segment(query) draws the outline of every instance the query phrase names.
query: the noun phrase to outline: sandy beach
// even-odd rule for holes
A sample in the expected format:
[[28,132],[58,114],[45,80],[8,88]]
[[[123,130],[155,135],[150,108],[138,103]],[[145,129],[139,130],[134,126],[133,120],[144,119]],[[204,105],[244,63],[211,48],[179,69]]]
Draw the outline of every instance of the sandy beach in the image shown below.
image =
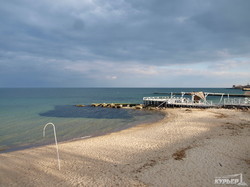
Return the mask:
[[[59,144],[59,149],[61,161],[61,171],[58,170],[55,146],[53,145],[0,154],[0,186],[40,186],[38,187],[47,186],[165,186],[182,187],[186,186],[190,187],[203,186],[222,186],[215,183],[215,177],[219,177],[242,173],[244,183],[250,184],[250,111],[246,111],[222,109],[167,109],[162,111],[168,114],[163,120],[153,124],[141,125],[132,128],[102,136]],[[237,186],[235,185],[222,185],[225,186]]]

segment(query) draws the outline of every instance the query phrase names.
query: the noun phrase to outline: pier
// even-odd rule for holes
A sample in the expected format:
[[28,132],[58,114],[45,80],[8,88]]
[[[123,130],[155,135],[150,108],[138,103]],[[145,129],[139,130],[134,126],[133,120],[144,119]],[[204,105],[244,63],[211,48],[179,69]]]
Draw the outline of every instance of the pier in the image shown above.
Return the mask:
[[[83,105],[79,104],[74,106],[78,107],[82,107],[89,106],[95,107],[116,108],[136,109],[151,108],[178,108],[231,108],[250,109],[250,100],[249,96],[245,96],[244,98],[233,97],[231,96],[236,96],[235,95],[223,93],[219,93],[197,92],[185,92],[175,93],[171,92],[173,93],[169,93],[168,92],[169,96],[144,97],[143,98],[143,104],[120,103],[93,103],[90,105]],[[220,98],[218,102],[211,101],[207,100],[207,97],[212,95],[213,96],[220,96]],[[175,95],[180,95],[180,97],[176,97]]]
[[[223,95],[225,98],[225,96],[229,97],[227,96],[232,97],[250,97],[250,92],[246,92],[243,94],[233,94],[219,93],[215,93],[205,92],[205,94],[208,94],[210,96],[219,96]],[[178,92],[173,93],[169,92],[156,92],[153,94],[164,95],[171,95],[169,94],[178,95],[182,95],[182,93]],[[186,92],[185,95],[192,95],[192,92]]]
[[[250,108],[250,98],[247,97],[243,98],[236,98],[232,97],[231,98],[229,94],[221,93],[216,93],[196,92],[192,92],[184,93],[186,92],[183,92],[179,93],[170,93],[170,96],[147,97],[143,97],[143,102],[145,107],[149,106],[158,107],[169,107],[173,108],[175,107],[194,108]],[[210,95],[222,96],[221,97],[218,103],[213,103],[213,101],[208,101],[206,97]],[[173,95],[181,95],[181,97],[176,97]],[[184,96],[186,95],[191,96],[191,98],[185,97]],[[223,98],[226,97],[228,98]]]

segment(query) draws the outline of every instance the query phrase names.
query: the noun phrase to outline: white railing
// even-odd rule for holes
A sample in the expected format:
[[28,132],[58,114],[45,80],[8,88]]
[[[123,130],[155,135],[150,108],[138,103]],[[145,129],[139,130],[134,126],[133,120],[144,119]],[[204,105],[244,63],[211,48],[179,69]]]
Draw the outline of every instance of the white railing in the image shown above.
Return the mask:
[[[183,97],[171,97],[163,96],[159,96],[157,97],[143,97],[143,100],[145,104],[153,104],[156,102],[164,102],[164,104],[178,104],[185,105],[185,104],[190,105],[197,106],[195,105],[213,106],[232,105],[250,106],[250,98],[225,98],[222,103],[222,99],[217,103],[213,103],[213,101],[201,100],[197,102],[194,102],[192,99]],[[160,106],[163,105],[163,103],[160,103],[159,107]],[[157,103],[155,103],[156,104],[159,104]]]
[[[172,97],[160,96],[158,97],[145,97],[144,96],[143,101],[147,103],[148,102],[163,102],[167,104],[179,104],[196,105],[213,105],[213,102],[211,101],[200,101],[196,103],[194,103],[191,99],[183,97]],[[160,107],[163,103],[159,105]]]
[[170,98],[170,97],[161,96],[159,97],[143,97],[143,100],[166,100]]
[[250,105],[250,98],[225,98],[224,101],[224,105]]

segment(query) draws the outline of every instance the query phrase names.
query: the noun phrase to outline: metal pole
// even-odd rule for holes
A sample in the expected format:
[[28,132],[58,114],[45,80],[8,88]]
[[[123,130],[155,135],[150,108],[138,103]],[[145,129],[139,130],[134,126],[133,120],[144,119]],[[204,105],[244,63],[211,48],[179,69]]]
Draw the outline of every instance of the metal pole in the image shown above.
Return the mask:
[[58,148],[57,139],[55,127],[56,126],[52,123],[48,123],[44,126],[43,133],[43,137],[45,137],[45,130],[48,125],[52,125],[53,126],[55,141],[57,153],[58,167],[60,171],[60,161]]
[[183,98],[185,94],[185,92],[182,92],[181,93]]
[[219,103],[219,105],[222,101],[224,94],[221,94],[221,97]]

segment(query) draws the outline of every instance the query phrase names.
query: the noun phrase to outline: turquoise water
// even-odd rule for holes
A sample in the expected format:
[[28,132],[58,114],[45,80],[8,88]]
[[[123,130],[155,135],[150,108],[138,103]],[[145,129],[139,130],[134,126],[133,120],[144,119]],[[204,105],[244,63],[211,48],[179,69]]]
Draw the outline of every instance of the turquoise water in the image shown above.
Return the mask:
[[[163,119],[163,114],[158,112],[134,110],[87,107],[74,107],[73,105],[79,104],[104,103],[142,103],[142,98],[146,96],[155,96],[154,93],[157,92],[203,91],[212,92],[235,93],[242,94],[242,90],[211,88],[160,88],[0,88],[0,150],[10,150],[27,147],[46,144],[53,142],[53,137],[52,128],[48,127],[46,131],[46,138],[42,138],[42,131],[45,124],[51,122],[56,125],[58,141],[64,141],[87,136],[94,136],[123,129],[142,123],[148,123]],[[219,98],[213,97],[214,101]]]

